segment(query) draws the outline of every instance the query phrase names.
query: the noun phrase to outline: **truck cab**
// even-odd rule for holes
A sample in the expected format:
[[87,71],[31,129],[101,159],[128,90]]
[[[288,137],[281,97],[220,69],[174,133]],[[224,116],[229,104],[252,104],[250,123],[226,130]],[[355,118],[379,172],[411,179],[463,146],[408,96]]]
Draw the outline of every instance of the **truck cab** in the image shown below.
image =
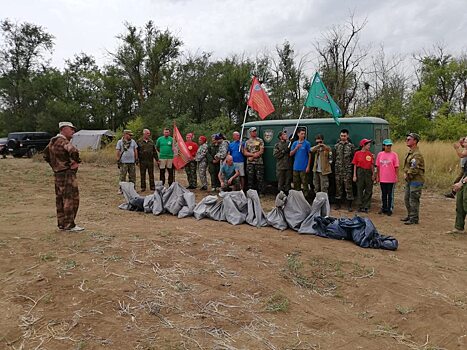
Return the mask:
[[[386,120],[374,117],[351,117],[339,119],[341,125],[337,125],[332,118],[308,119],[301,119],[298,127],[306,129],[306,138],[313,146],[315,143],[315,137],[318,133],[324,135],[324,143],[332,147],[339,141],[340,130],[345,129],[349,130],[349,136],[351,141],[357,148],[361,139],[365,138],[372,139],[374,142],[371,147],[372,153],[378,153],[382,148],[382,141],[390,136],[389,124]],[[258,131],[258,137],[262,138],[265,144],[265,151],[263,155],[263,159],[265,168],[265,181],[272,183],[277,181],[276,176],[276,162],[273,156],[273,149],[278,140],[277,136],[279,132],[286,130],[288,135],[292,135],[297,123],[297,119],[289,119],[285,120],[272,120],[254,121],[243,124],[246,130],[251,127],[256,127]]]

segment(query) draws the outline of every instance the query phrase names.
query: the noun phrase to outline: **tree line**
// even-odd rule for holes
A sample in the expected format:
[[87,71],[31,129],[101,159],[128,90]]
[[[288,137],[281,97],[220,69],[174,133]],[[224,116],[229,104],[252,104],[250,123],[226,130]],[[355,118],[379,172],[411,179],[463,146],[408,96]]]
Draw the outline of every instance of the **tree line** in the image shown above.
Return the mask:
[[[393,137],[403,137],[407,131],[420,133],[429,139],[453,139],[467,132],[467,56],[463,54],[452,54],[439,45],[409,57],[394,55],[389,58],[382,47],[376,49],[361,44],[366,22],[357,23],[351,15],[346,22],[324,31],[314,44],[312,52],[298,55],[292,43],[286,41],[277,45],[274,51],[262,53],[253,58],[240,54],[214,60],[212,53],[204,52],[193,54],[183,50],[183,41],[169,30],[161,30],[151,21],[140,27],[125,22],[122,34],[117,35],[118,45],[108,63],[100,67],[91,55],[80,53],[66,61],[64,69],[51,66],[49,57],[53,54],[54,38],[44,27],[31,23],[16,23],[6,19],[0,22],[3,44],[0,49],[0,136],[15,131],[56,131],[58,122],[65,119],[72,121],[80,128],[120,130],[125,127],[147,127],[157,132],[164,126],[170,126],[174,119],[182,132],[192,131],[198,134],[218,131],[229,132],[240,127],[242,122],[252,75],[257,76],[267,91],[276,110],[269,118],[274,119],[298,118],[314,71],[318,71],[332,96],[343,112],[343,116],[373,116],[390,121]],[[304,118],[329,117],[319,110],[306,109]],[[252,111],[248,121],[257,118]]]

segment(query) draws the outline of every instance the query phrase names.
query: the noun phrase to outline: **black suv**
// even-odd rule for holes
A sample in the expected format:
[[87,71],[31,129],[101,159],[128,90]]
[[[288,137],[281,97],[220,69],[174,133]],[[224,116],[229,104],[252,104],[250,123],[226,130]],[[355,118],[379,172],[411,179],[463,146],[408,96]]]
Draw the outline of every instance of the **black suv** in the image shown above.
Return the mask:
[[26,155],[30,158],[31,157],[38,152],[43,151],[49,142],[52,137],[52,135],[46,132],[16,132],[10,133],[8,135],[7,150],[15,157],[21,157]]

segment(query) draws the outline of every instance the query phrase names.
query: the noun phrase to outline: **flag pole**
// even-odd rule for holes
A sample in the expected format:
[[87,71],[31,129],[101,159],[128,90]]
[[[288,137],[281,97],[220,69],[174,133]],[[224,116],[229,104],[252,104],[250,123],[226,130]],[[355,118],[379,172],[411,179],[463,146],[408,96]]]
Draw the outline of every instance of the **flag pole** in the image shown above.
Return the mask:
[[[298,126],[302,116],[305,109],[305,106],[303,106],[298,120],[297,121],[295,128],[291,136],[293,137],[295,134],[298,128]],[[291,141],[289,138],[289,143],[288,147],[289,149],[291,145]]]
[[244,119],[242,125],[241,135],[240,138],[239,151],[241,151],[242,140],[244,131],[244,123],[245,125],[248,109],[248,104],[247,104],[244,115]]

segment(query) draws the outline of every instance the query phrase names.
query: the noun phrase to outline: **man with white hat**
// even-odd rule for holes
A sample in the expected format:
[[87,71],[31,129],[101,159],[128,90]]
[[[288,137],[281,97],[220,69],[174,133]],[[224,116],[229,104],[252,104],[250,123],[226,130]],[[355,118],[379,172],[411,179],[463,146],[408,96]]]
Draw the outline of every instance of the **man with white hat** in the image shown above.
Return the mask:
[[79,193],[76,175],[80,161],[78,149],[70,142],[76,130],[75,126],[70,122],[60,122],[59,127],[60,133],[51,139],[48,145],[44,151],[44,158],[49,164],[54,172],[55,183],[57,219],[59,229],[74,232],[82,231],[85,229],[74,224],[79,205]]

